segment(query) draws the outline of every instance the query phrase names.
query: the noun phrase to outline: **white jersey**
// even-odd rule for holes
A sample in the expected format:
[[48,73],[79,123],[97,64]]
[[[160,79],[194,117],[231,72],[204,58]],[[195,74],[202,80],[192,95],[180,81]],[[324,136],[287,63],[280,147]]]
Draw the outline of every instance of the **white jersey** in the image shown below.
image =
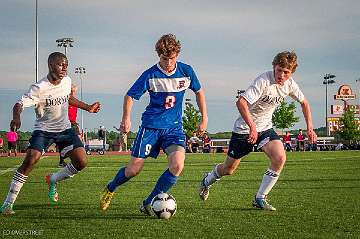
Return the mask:
[[34,130],[40,130],[50,132],[60,132],[70,128],[71,126],[68,116],[68,101],[71,90],[71,77],[65,76],[58,85],[55,85],[50,82],[46,76],[38,82],[30,86],[29,91],[21,97],[19,102],[23,108],[33,106],[35,106],[36,119],[35,121]]
[[[282,86],[276,83],[273,71],[267,71],[256,78],[250,86],[241,96],[245,98],[248,103],[249,107],[250,115],[256,126],[257,132],[261,132],[273,127],[272,122],[272,115],[275,110],[281,103],[288,95],[298,102],[302,102],[305,98],[299,87],[291,76]],[[234,125],[233,132],[241,134],[249,134],[249,127],[244,120],[240,114],[238,119],[236,120]]]

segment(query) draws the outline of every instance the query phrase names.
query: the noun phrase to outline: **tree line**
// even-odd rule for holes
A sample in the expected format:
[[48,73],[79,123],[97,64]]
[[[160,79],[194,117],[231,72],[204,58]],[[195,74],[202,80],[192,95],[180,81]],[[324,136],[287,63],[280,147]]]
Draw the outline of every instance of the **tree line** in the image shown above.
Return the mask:
[[[292,134],[296,134],[298,130],[288,130],[292,127],[299,121],[299,117],[295,117],[296,109],[295,101],[288,103],[284,101],[276,109],[273,115],[272,119],[274,127],[282,131],[287,130]],[[340,119],[340,123],[341,127],[334,133],[335,138],[339,140],[344,140],[352,143],[360,140],[360,133],[359,126],[355,120],[355,113],[349,106]],[[183,117],[183,126],[186,136],[190,138],[197,129],[197,126],[201,119],[200,111],[193,106],[190,102],[186,102]],[[21,148],[26,148],[27,142],[31,136],[31,132],[25,131],[18,131],[19,143]],[[119,133],[116,131],[107,131],[106,137],[107,139],[107,143],[111,146],[116,143]],[[227,139],[231,137],[231,132],[218,132],[216,133],[208,133],[209,137],[215,139]],[[318,136],[326,136],[326,127],[322,127],[314,130]],[[128,145],[131,145],[137,132],[129,132],[128,137]],[[96,139],[98,136],[96,131],[87,132],[88,139]],[[5,140],[5,135],[7,131],[0,131],[0,137]],[[7,150],[7,144],[4,142],[4,149]]]

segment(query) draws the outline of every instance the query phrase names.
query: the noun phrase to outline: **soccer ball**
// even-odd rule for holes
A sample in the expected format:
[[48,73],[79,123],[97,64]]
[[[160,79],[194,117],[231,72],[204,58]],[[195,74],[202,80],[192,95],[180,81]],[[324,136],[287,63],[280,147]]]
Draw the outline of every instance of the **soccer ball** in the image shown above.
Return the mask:
[[176,212],[177,208],[176,200],[175,199],[172,195],[165,193],[161,193],[156,196],[153,199],[151,203],[152,209],[154,213],[158,218],[163,219],[168,219],[172,217]]

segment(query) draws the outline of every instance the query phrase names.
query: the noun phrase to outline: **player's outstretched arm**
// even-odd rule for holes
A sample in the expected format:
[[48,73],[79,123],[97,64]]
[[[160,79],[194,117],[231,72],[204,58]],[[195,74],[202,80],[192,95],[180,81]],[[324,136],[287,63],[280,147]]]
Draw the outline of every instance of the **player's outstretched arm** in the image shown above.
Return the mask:
[[202,117],[202,119],[198,127],[198,132],[200,136],[206,131],[208,122],[207,108],[206,105],[205,94],[203,89],[201,89],[194,94],[196,94],[196,98],[197,104],[199,108],[200,113]]
[[133,100],[130,96],[126,95],[124,97],[123,107],[123,111],[122,118],[120,125],[120,131],[127,134],[130,131],[131,127],[131,112],[133,104]]
[[305,99],[300,103],[302,108],[303,114],[306,122],[307,128],[307,132],[308,138],[311,143],[316,143],[317,139],[317,136],[315,132],[314,133],[312,118],[311,110],[309,102]]
[[22,105],[20,103],[16,103],[13,108],[13,118],[11,122],[10,121],[10,126],[12,127],[16,127],[16,129],[19,129],[21,126],[21,118],[20,116],[23,109]]
[[70,96],[69,99],[69,104],[73,106],[77,107],[83,110],[85,110],[91,113],[96,113],[100,111],[101,107],[101,106],[100,102],[96,102],[90,105],[83,102],[72,96]]

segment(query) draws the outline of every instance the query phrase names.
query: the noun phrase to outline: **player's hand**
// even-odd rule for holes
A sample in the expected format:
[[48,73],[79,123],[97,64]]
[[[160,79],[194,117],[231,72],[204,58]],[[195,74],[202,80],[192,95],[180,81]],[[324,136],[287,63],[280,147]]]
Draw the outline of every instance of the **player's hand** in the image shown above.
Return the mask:
[[10,128],[11,128],[15,127],[15,131],[21,127],[21,120],[19,119],[13,119],[10,123]]
[[250,128],[249,134],[248,141],[250,144],[255,144],[257,140],[258,136],[258,132],[257,132],[256,128]]
[[120,126],[120,130],[121,132],[126,134],[130,131],[131,127],[131,123],[130,119],[125,120],[121,121]]
[[89,109],[88,112],[92,113],[96,113],[100,111],[101,105],[99,102],[96,102],[92,104]]
[[307,132],[308,137],[309,141],[313,144],[317,142],[317,136],[313,129],[308,129]]
[[201,121],[199,125],[198,124],[197,135],[200,137],[202,137],[205,132],[207,128],[207,122],[205,121]]

